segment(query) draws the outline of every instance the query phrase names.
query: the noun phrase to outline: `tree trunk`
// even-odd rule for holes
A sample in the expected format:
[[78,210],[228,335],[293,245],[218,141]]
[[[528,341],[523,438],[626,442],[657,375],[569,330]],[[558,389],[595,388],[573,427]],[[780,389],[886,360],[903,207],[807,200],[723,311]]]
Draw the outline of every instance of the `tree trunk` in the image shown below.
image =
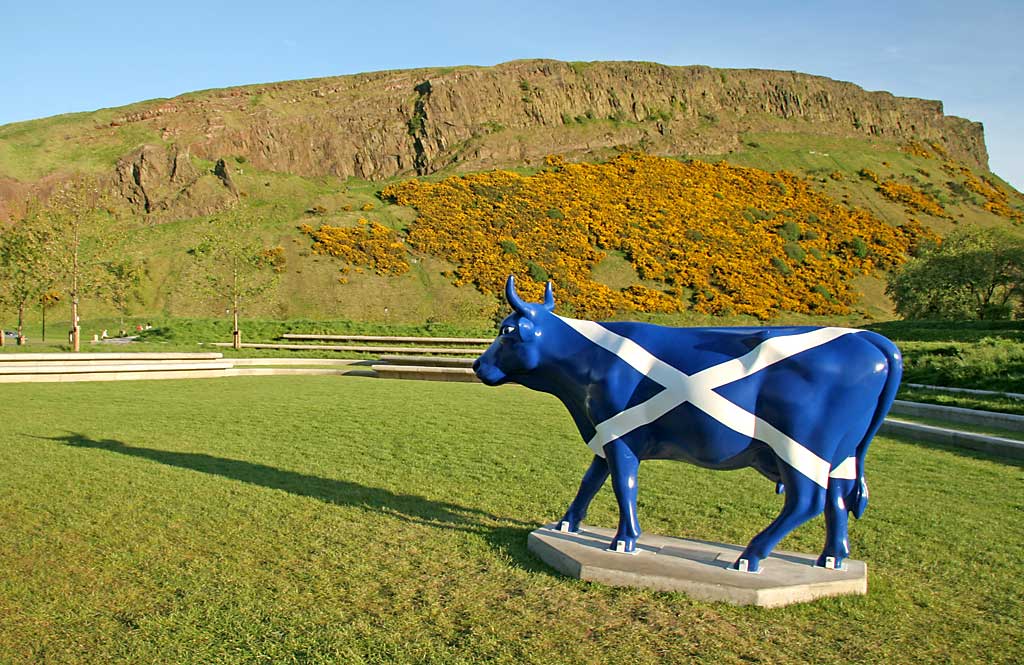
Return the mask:
[[80,351],[80,331],[78,311],[79,302],[78,297],[79,275],[80,221],[76,218],[72,242],[73,253],[72,258],[72,286],[71,290],[72,302],[72,350],[76,353]]
[[45,302],[41,305],[42,322],[41,341],[45,342],[45,335],[46,327],[45,314],[47,308]]
[[18,316],[17,344],[20,346],[25,345],[26,341],[23,331],[24,323],[24,315],[25,303],[23,302],[19,303]]
[[72,349],[75,353],[80,351],[80,331],[78,311],[78,300],[77,294],[73,296],[72,303]]
[[233,348],[237,350],[241,350],[241,334],[239,328],[238,305],[236,300],[233,307]]

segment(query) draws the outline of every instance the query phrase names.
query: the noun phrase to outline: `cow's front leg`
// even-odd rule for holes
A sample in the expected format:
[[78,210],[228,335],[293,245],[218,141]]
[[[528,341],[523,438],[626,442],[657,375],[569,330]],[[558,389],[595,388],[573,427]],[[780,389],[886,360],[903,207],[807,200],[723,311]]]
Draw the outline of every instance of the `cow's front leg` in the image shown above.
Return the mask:
[[605,459],[595,455],[590,466],[583,476],[580,486],[576,495],[560,523],[559,528],[566,528],[572,532],[577,532],[585,517],[590,504],[596,494],[603,485],[609,474],[609,466]]
[[614,491],[619,510],[619,523],[617,532],[610,546],[610,550],[630,553],[635,551],[637,540],[641,533],[637,515],[637,492],[639,460],[626,443],[620,439],[607,444],[604,448]]
[[825,489],[787,465],[782,471],[782,481],[785,486],[785,499],[781,513],[769,526],[753,538],[733,566],[734,569],[758,573],[762,560],[768,557],[775,545],[794,529],[820,514],[825,507]]

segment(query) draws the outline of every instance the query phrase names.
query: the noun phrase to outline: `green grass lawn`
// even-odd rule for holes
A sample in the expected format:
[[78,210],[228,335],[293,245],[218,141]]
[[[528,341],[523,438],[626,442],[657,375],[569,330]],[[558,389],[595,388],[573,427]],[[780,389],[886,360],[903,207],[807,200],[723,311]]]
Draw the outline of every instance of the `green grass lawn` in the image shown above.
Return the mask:
[[[561,516],[590,457],[560,404],[551,397],[513,387],[329,377],[246,377],[184,381],[8,385],[0,393],[0,663],[468,662],[620,663],[711,662],[1019,662],[1024,652],[1024,498],[1020,465],[979,453],[878,438],[867,460],[872,503],[863,519],[850,525],[852,553],[869,564],[869,594],[769,610],[695,601],[681,594],[619,589],[565,579],[533,559],[526,549],[526,534],[538,525]],[[641,469],[640,517],[648,532],[743,543],[771,520],[781,504],[770,483],[751,471],[716,473],[678,463],[648,462]],[[824,537],[820,518],[784,540],[780,548],[817,553]],[[589,523],[614,527],[617,518],[609,486],[592,507]]]

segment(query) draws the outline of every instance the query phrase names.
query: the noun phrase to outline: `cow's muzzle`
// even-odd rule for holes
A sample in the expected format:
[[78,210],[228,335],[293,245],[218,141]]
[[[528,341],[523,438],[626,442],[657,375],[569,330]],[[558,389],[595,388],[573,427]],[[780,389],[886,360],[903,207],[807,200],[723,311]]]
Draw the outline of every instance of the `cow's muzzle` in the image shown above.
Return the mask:
[[491,386],[499,385],[507,380],[507,375],[494,365],[489,363],[482,363],[478,357],[474,362],[472,367],[478,379],[486,385]]

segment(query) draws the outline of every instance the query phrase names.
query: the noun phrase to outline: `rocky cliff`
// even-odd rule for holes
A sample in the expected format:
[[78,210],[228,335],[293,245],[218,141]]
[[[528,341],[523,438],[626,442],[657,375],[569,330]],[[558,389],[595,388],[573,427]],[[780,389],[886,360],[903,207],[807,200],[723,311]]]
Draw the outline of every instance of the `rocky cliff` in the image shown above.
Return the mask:
[[[124,107],[0,127],[0,220],[17,216],[30,196],[45,196],[52,183],[78,171],[106,173],[114,191],[136,212],[167,218],[208,214],[231,204],[240,194],[223,159],[265,170],[308,176],[354,177],[371,180],[433,173],[444,169],[464,171],[537,164],[548,154],[560,154],[571,160],[599,160],[624,147],[659,155],[723,155],[741,147],[743,134],[776,132],[903,141],[911,138],[936,145],[961,163],[988,170],[982,124],[943,114],[941,103],[866,91],[852,84],[794,72],[714,69],[702,66],[674,67],[638,62],[573,63],[525,59],[496,66],[392,71],[206,91]],[[204,160],[217,168],[194,168]]]
[[220,90],[178,97],[114,119],[114,125],[142,124],[199,157],[214,160],[226,155],[243,156],[257,168],[301,174],[378,179],[399,175],[429,174],[447,167],[470,170],[536,162],[552,152],[580,158],[617,146],[639,147],[655,154],[722,154],[738,146],[741,132],[795,131],[841,136],[924,140],[938,143],[959,160],[988,169],[982,124],[943,114],[941,102],[897,97],[885,92],[868,92],[852,84],[794,72],[714,69],[700,66],[676,67],[634,62],[571,63],[528,59],[495,66],[394,71]]

